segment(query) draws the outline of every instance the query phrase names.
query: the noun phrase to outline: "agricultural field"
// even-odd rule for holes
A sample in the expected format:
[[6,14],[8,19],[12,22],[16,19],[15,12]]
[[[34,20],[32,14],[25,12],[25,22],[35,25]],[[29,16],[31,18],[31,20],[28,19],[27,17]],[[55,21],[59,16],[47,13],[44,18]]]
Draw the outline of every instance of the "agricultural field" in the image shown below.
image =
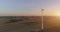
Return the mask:
[[44,23],[44,29],[42,31],[41,28],[42,24],[41,26],[42,22],[41,21],[41,16],[2,16],[4,17],[0,17],[0,32],[39,32],[43,31],[44,32],[60,32],[60,18],[56,16],[44,16],[43,21],[44,21],[43,25]]

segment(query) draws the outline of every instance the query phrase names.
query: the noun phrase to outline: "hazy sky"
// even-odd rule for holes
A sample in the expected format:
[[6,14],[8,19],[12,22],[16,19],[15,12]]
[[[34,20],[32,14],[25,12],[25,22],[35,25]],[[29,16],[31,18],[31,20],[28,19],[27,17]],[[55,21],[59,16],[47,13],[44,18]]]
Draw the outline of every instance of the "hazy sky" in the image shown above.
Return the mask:
[[42,8],[45,9],[44,14],[45,15],[51,15],[49,16],[56,14],[60,12],[60,0],[0,0],[0,16],[16,16],[14,15],[19,16],[35,16],[33,15],[39,16],[41,14],[41,10]]

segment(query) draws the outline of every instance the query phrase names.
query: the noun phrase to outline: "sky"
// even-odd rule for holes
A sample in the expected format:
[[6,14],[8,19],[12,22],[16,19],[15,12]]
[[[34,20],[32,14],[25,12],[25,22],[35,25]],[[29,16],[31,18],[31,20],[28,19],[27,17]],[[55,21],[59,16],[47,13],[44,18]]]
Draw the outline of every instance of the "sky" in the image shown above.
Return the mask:
[[44,11],[43,15],[46,16],[56,16],[54,15],[59,14],[60,10],[60,0],[0,0],[0,16],[40,16],[41,14],[41,9],[44,9],[43,13]]

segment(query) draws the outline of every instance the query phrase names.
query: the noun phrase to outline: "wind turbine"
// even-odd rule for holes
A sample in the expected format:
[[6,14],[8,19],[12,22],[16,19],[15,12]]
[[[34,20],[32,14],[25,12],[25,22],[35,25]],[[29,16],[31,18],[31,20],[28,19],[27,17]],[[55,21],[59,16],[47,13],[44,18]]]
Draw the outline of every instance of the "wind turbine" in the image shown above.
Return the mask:
[[43,14],[44,9],[41,9],[41,15],[42,19],[41,17],[42,21],[42,27],[41,25],[42,32],[44,30],[44,26],[43,19],[44,15]]

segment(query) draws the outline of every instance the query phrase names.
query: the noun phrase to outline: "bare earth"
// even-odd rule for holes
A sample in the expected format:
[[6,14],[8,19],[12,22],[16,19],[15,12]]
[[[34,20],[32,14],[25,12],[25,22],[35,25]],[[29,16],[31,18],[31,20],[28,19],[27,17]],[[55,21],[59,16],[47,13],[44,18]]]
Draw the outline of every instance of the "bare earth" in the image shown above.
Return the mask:
[[[21,17],[0,17],[0,32],[41,32],[42,31],[41,28],[41,16],[23,16],[25,17],[19,16]],[[60,18],[59,17],[49,16],[44,16],[44,28],[43,32],[60,32],[60,24],[59,26],[60,22]],[[16,19],[12,21],[11,19]],[[10,22],[10,20],[11,20],[11,21]],[[16,22],[13,22],[14,21]]]

